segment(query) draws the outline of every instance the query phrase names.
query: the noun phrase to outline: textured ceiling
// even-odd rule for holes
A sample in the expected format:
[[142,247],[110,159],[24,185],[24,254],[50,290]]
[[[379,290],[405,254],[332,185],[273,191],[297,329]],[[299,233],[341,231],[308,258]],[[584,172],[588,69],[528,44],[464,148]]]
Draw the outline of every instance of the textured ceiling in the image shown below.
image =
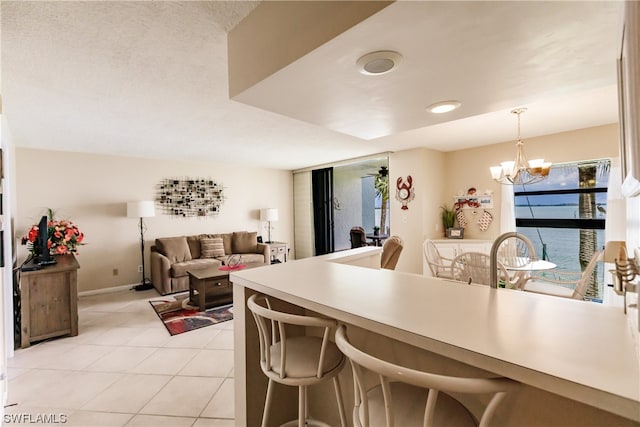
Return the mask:
[[[267,104],[256,107],[228,99],[227,32],[256,7],[257,2],[42,2],[2,1],[2,105],[12,139],[17,146],[142,157],[239,162],[288,170],[381,152],[423,146],[447,150],[514,139],[515,125],[507,110],[525,103],[531,109],[523,119],[523,137],[615,122],[617,117],[615,78],[616,37],[620,30],[619,2],[568,2],[575,15],[564,10],[559,19],[547,19],[544,13],[524,28],[521,40],[536,39],[525,56],[514,56],[515,72],[506,73],[504,62],[463,63],[465,40],[474,38],[473,26],[463,24],[474,16],[458,16],[457,31],[458,55],[439,56],[445,76],[432,76],[424,65],[413,66],[413,73],[429,75],[436,86],[445,89],[456,81],[447,78],[454,73],[496,73],[499,78],[489,79],[499,99],[471,89],[489,80],[481,79],[453,95],[474,106],[474,113],[451,117],[449,122],[399,126],[386,136],[368,141],[351,135],[360,135],[307,115],[321,103],[336,102],[342,115],[362,128],[367,122],[357,123],[370,106],[349,101],[357,89],[352,77],[334,76],[334,82],[323,90],[326,100],[312,97],[296,103],[298,113],[284,112]],[[398,5],[383,11],[288,67],[286,80],[279,74],[272,76],[280,81],[276,94],[283,99],[299,92],[299,81],[313,83],[316,76],[303,74],[323,63],[333,67],[357,59],[358,53],[381,46],[383,33],[412,35],[411,25],[417,25],[415,34],[425,36],[425,23],[413,22]],[[536,88],[566,62],[588,69],[561,79],[533,95],[509,97],[523,86]],[[494,40],[499,48],[512,34],[488,31],[495,23],[482,30],[487,46]],[[396,48],[410,57],[421,54],[414,43],[399,38]],[[406,107],[390,98],[382,108],[394,113]],[[403,94],[412,90],[412,80],[397,83]],[[556,38],[581,40],[568,47],[555,43]],[[531,82],[530,65],[539,71],[535,82]],[[446,40],[440,39],[441,49],[446,50]]]

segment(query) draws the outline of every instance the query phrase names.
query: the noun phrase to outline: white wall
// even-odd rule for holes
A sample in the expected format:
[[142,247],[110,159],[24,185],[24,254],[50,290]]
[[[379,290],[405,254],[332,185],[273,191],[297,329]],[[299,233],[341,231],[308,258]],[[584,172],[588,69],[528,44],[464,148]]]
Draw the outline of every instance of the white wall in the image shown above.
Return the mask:
[[[439,208],[442,203],[445,171],[444,170],[444,153],[427,149],[415,149],[393,153],[389,159],[390,207],[390,224],[391,234],[401,237],[404,242],[404,247],[395,270],[416,273],[422,273],[422,243],[427,238],[442,237],[442,228],[440,218]],[[402,177],[405,183],[409,174],[412,178],[415,197],[407,206],[407,210],[402,210],[402,203],[396,200],[397,178]]]
[[[26,149],[16,149],[16,181],[17,207],[15,211],[17,238],[21,238],[48,208],[54,209],[58,218],[72,219],[85,235],[85,245],[79,248],[79,292],[137,283],[141,277],[137,270],[140,260],[138,220],[126,217],[126,201],[155,200],[156,186],[162,178],[179,177],[209,177],[224,184],[225,201],[218,216],[205,218],[177,218],[157,212],[155,217],[144,219],[148,228],[145,234],[146,262],[148,272],[149,248],[157,237],[173,236],[246,230],[256,231],[266,237],[266,230],[259,220],[259,209],[269,207],[279,208],[279,221],[273,224],[272,239],[289,242],[294,254],[293,237],[292,172],[217,163],[156,160]],[[26,246],[20,246],[18,261],[22,262],[27,257]],[[118,269],[118,275],[113,274],[114,269]]]

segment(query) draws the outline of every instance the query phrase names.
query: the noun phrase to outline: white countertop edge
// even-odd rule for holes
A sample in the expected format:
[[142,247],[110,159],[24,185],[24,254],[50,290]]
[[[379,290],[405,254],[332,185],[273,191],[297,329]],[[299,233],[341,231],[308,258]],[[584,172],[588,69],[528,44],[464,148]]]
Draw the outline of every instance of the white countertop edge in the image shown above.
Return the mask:
[[379,255],[382,251],[382,247],[372,246],[367,246],[349,250],[336,252],[311,258],[306,258],[306,260],[313,259],[320,261],[328,261],[346,264],[354,260]]
[[[242,272],[233,272],[230,279],[233,283],[261,292],[290,303],[369,330],[392,338],[401,340],[412,345],[500,375],[508,377],[522,382],[598,408],[637,421],[640,413],[640,401],[569,380],[492,357],[410,332],[312,301],[259,283],[242,277]],[[303,259],[299,261],[308,262],[328,261],[337,262],[369,256],[379,247],[353,249],[356,252],[330,254],[319,257]],[[349,266],[349,268],[363,268],[361,267]],[[612,354],[612,364],[615,358]],[[409,274],[397,272],[397,274]]]

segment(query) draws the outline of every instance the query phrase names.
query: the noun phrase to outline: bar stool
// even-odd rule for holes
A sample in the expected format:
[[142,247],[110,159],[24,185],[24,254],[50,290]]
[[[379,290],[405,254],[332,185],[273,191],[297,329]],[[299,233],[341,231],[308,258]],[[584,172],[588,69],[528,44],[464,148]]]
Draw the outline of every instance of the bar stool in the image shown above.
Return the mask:
[[[339,325],[335,337],[337,347],[350,359],[354,381],[354,397],[353,422],[355,427],[384,426],[390,427],[413,426],[447,427],[452,426],[488,426],[496,409],[510,391],[515,389],[520,383],[503,377],[495,378],[470,378],[439,375],[412,369],[379,359],[353,346],[347,338],[345,325]],[[448,393],[476,394],[491,394],[492,396],[477,424],[473,415],[463,404]],[[380,383],[370,388],[365,389],[364,370],[374,373]]]
[[[307,399],[307,386],[316,384],[329,379],[333,380],[340,418],[342,427],[347,426],[338,375],[344,366],[346,358],[329,339],[330,332],[337,324],[336,320],[288,313],[273,310],[267,296],[255,294],[248,299],[247,306],[252,313],[258,329],[260,344],[260,367],[269,380],[261,427],[267,427],[273,390],[273,382],[298,387],[298,420],[283,424],[303,427],[310,424],[330,427],[329,425],[309,417]],[[286,325],[292,325],[323,329],[322,337],[310,336],[288,336]]]
[[392,236],[386,240],[382,247],[381,262],[381,268],[385,269],[394,270],[396,266],[403,248],[404,243],[402,239],[398,236]]

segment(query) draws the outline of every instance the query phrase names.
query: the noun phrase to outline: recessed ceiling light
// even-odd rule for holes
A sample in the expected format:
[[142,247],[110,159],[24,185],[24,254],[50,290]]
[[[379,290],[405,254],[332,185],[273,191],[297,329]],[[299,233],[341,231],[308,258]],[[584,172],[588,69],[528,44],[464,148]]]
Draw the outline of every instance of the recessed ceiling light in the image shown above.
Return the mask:
[[393,71],[398,65],[402,58],[402,57],[399,53],[392,51],[379,51],[366,54],[357,60],[356,64],[360,73],[367,75],[381,75]]
[[429,112],[433,113],[438,114],[446,113],[454,110],[460,107],[461,103],[458,101],[444,101],[442,102],[434,103],[426,108]]

